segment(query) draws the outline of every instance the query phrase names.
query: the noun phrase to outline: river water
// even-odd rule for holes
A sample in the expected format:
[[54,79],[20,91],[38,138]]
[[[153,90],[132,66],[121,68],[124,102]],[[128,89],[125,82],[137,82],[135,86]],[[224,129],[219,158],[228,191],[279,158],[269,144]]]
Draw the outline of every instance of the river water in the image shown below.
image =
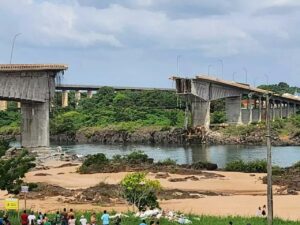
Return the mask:
[[[106,154],[109,158],[116,154],[127,154],[135,150],[140,150],[146,153],[149,157],[154,158],[155,161],[163,160],[169,158],[176,160],[177,163],[182,164],[188,164],[199,161],[208,161],[217,164],[219,168],[223,168],[228,162],[236,160],[250,161],[258,159],[266,159],[266,147],[262,146],[250,146],[230,145],[208,146],[203,145],[185,146],[161,146],[139,145],[114,145],[92,144],[75,144],[73,145],[61,145],[63,149],[68,152],[83,155],[101,153]],[[300,146],[283,146],[278,147],[272,147],[273,161],[274,164],[282,167],[290,166],[300,160]]]

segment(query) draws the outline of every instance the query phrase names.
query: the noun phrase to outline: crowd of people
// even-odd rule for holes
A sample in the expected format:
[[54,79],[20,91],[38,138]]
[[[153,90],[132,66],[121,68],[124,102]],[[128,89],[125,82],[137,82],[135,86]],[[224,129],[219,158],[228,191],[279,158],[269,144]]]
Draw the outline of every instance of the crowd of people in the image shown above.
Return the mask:
[[[101,224],[105,225],[109,225],[110,223],[110,218],[109,214],[105,211],[103,213],[101,217],[97,219],[96,213],[92,213],[89,219],[89,222],[88,219],[83,215],[82,214],[78,222],[75,220],[77,220],[74,213],[73,208],[68,211],[65,207],[62,212],[57,211],[54,217],[54,218],[49,219],[46,213],[44,213],[40,212],[36,214],[33,212],[27,213],[26,209],[23,212],[20,216],[20,219],[21,225],[74,225],[78,224],[83,225],[94,225],[99,224],[98,221],[101,220]],[[114,221],[116,225],[120,225],[121,219],[120,217],[116,217]],[[7,225],[6,222],[5,225]]]

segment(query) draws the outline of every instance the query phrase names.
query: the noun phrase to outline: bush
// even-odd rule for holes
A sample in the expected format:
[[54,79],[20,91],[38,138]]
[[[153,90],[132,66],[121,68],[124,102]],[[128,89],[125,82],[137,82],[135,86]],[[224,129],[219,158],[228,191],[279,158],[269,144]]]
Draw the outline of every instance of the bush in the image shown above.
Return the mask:
[[20,154],[10,159],[6,160],[0,160],[0,189],[3,190],[7,190],[9,194],[10,193],[17,194],[19,193],[21,184],[23,183],[22,179],[29,170],[31,168],[35,167],[35,165],[32,161],[36,160],[28,155],[28,151],[24,150],[20,153]]
[[105,154],[101,153],[97,153],[99,154],[92,155],[88,155],[86,159],[84,160],[83,164],[79,167],[78,171],[81,173],[88,173],[99,172],[105,168],[109,163],[109,159],[106,158]]
[[201,170],[205,169],[210,170],[214,170],[218,169],[218,168],[217,164],[212,163],[208,162],[199,162],[201,161],[194,163],[192,164],[192,168],[196,170]]
[[224,111],[216,111],[212,113],[211,114],[211,123],[216,124],[225,123],[226,121],[226,115]]
[[9,148],[9,142],[5,140],[0,140],[0,157],[4,156],[6,152]]
[[140,210],[144,210],[148,208],[152,209],[156,208],[160,205],[158,203],[156,194],[161,188],[159,181],[155,180],[151,180],[146,178],[146,173],[133,173],[125,176],[125,177],[121,182],[122,193],[125,199],[130,203],[134,205]]
[[266,173],[267,171],[267,162],[264,160],[257,160],[249,162],[244,162],[241,160],[236,160],[238,161],[233,161],[226,164],[225,169],[227,171],[245,172],[248,173]]
[[166,159],[162,161],[157,162],[157,165],[162,166],[176,166],[177,165],[176,161],[169,158]]
[[124,160],[125,159],[127,163],[132,164],[136,164],[149,163],[153,163],[153,159],[150,159],[148,156],[148,155],[141,151],[133,151],[133,152],[125,156],[124,155]]

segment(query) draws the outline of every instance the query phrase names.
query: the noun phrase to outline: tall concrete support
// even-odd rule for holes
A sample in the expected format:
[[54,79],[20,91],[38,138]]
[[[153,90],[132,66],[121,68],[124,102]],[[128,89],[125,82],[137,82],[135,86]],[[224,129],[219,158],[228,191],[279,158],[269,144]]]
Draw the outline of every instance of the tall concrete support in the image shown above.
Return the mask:
[[203,101],[197,98],[191,102],[191,106],[192,122],[192,127],[204,126],[207,129],[209,129],[210,125],[210,101]]
[[230,124],[238,124],[236,125],[242,124],[242,120],[241,105],[241,96],[237,97],[233,97],[227,98],[225,99],[225,103],[227,122]]
[[21,109],[22,118],[21,131],[21,145],[26,148],[45,147],[49,147],[49,106],[55,92],[55,79],[58,73],[67,69],[67,65],[49,64],[0,64],[0,99],[5,99],[11,101],[22,102]]
[[8,107],[7,101],[3,101],[5,100],[1,101],[0,102],[0,111],[6,111],[7,109],[7,105]]
[[17,108],[20,109],[21,107],[21,102],[17,102]]
[[253,98],[249,97],[248,102],[249,115],[249,119],[248,124],[251,124],[253,120],[253,109],[254,105],[252,105],[252,99]]
[[80,91],[76,91],[75,94],[75,99],[76,105],[78,105],[81,98],[81,92]]
[[23,102],[21,106],[22,122],[22,132],[21,139],[23,147],[36,147],[49,146],[49,102],[41,103],[25,103]]
[[281,100],[279,105],[280,109],[280,119],[284,118],[283,117],[283,104]]
[[68,107],[68,91],[63,91],[62,94],[62,106],[63,108]]
[[290,103],[288,101],[287,106],[287,118],[291,117],[290,116]]
[[94,93],[90,90],[87,91],[87,96],[88,98],[92,98],[93,94]]
[[293,103],[293,113],[294,115],[298,112],[297,111],[296,103]]
[[258,102],[259,106],[258,113],[259,113],[258,118],[258,122],[261,122],[262,120],[262,103],[263,105],[261,96],[259,96],[259,101],[258,99],[259,103]]

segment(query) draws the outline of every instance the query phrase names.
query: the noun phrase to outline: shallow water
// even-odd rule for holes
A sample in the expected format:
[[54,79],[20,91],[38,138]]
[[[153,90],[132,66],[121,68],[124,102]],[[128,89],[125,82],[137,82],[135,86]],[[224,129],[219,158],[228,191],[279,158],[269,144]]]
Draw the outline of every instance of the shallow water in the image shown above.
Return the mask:
[[[161,146],[139,145],[114,145],[92,144],[76,144],[74,145],[62,145],[63,150],[73,153],[85,155],[89,154],[104,153],[109,157],[111,157],[116,154],[127,154],[134,150],[140,150],[144,152],[156,161],[163,160],[169,158],[176,160],[177,163],[182,164],[188,164],[199,161],[207,161],[215,163],[221,168],[224,167],[227,162],[240,159],[244,161],[251,161],[257,159],[266,159],[266,147],[262,146],[250,146],[230,145],[208,146],[203,145],[187,146]],[[280,146],[272,148],[273,160],[274,165],[277,165],[283,167],[289,166],[300,160],[300,146]]]

